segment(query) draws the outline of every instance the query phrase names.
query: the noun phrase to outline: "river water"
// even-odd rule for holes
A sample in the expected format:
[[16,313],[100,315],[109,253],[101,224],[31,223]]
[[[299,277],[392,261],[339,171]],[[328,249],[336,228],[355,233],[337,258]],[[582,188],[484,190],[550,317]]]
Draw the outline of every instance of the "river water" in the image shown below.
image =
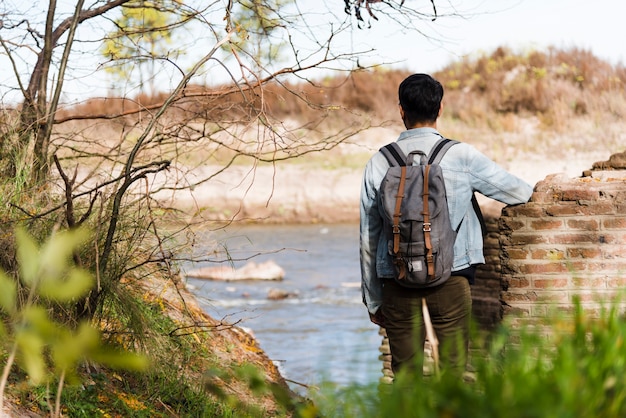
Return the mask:
[[[251,330],[264,351],[277,365],[285,378],[309,386],[316,386],[325,381],[341,385],[374,383],[380,378],[382,365],[378,358],[381,338],[378,334],[378,327],[369,322],[367,312],[361,300],[358,246],[358,225],[281,225],[231,226],[217,237],[235,261],[233,266],[240,267],[246,263],[244,258],[261,253],[252,260],[258,263],[273,260],[285,270],[285,278],[281,281],[216,282],[189,278],[187,282],[208,314],[218,319],[223,318]],[[280,289],[288,292],[294,296],[281,300],[271,300],[267,297],[269,289]],[[303,386],[291,383],[293,389],[303,393]]]

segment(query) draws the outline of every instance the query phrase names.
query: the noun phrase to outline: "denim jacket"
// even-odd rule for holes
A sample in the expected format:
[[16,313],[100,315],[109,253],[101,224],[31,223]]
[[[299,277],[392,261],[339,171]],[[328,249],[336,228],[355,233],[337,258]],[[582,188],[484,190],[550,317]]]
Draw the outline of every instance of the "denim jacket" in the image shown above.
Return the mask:
[[[484,263],[483,248],[483,239],[480,222],[472,207],[471,198],[474,191],[506,204],[520,204],[528,201],[533,191],[532,186],[505,170],[472,146],[464,143],[460,143],[451,147],[446,153],[440,163],[443,173],[451,222],[454,229],[460,226],[454,248],[454,263],[451,271],[459,271],[474,265]],[[393,267],[391,257],[388,253],[383,230],[383,220],[378,208],[382,208],[379,198],[379,187],[389,165],[382,153],[378,151],[369,161],[365,167],[361,189],[360,210],[360,244],[361,286],[364,303],[371,314],[375,314],[382,302],[382,278],[393,278]],[[441,137],[437,130],[430,128],[418,128],[403,131],[397,140],[405,155],[414,150],[420,150],[428,154],[433,146]]]

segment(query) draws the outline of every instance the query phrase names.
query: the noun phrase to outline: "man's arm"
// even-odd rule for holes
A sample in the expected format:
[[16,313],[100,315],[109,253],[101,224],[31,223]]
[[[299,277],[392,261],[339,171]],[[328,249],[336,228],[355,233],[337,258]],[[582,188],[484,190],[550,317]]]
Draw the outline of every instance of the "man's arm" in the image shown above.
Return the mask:
[[363,177],[361,190],[360,209],[360,256],[361,278],[361,286],[363,301],[371,315],[375,315],[379,310],[379,308],[382,303],[382,285],[380,280],[377,276],[376,263],[376,259],[378,248],[379,237],[382,232],[382,220],[379,213],[377,205],[377,197],[376,187],[374,179],[374,168],[371,159],[366,166]]
[[533,187],[518,177],[507,171],[485,155],[474,149],[474,153],[468,161],[471,165],[469,172],[472,177],[472,185],[475,190],[488,197],[509,205],[525,203],[529,200],[533,192]]

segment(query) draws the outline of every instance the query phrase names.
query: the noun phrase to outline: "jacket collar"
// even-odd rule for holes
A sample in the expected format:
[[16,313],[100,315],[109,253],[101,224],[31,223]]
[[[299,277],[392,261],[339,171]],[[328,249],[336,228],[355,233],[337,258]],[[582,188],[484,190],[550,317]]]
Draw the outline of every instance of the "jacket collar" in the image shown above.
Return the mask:
[[406,130],[400,133],[398,141],[402,141],[402,140],[411,138],[412,139],[436,135],[440,135],[436,129],[429,127],[421,127],[423,128],[418,128]]

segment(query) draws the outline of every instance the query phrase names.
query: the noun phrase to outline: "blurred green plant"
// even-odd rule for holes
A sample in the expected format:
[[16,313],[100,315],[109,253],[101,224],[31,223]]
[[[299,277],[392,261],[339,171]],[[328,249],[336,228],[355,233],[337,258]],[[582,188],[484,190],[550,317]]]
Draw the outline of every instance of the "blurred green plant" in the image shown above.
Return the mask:
[[414,376],[400,374],[393,385],[352,386],[345,388],[332,387],[314,395],[314,401],[322,416],[361,417],[503,417],[518,418],[541,417],[576,417],[585,418],[626,416],[626,380],[622,379],[626,363],[626,322],[619,308],[624,306],[618,300],[608,304],[597,317],[583,310],[579,301],[575,301],[575,309],[569,317],[562,314],[548,317],[545,326],[514,330],[505,326],[489,337],[482,355],[474,357],[472,379],[462,380],[444,372],[441,376],[418,379]]
[[75,369],[83,362],[90,361],[120,369],[140,371],[147,367],[147,360],[143,356],[102,344],[100,332],[86,320],[76,324],[60,322],[51,314],[55,311],[47,308],[54,304],[60,305],[72,303],[89,292],[95,283],[91,274],[73,263],[74,252],[88,239],[88,232],[83,229],[57,231],[41,246],[22,229],[17,229],[15,235],[17,247],[17,260],[19,267],[19,281],[0,269],[0,338],[8,356],[0,381],[0,412],[3,406],[5,391],[13,365],[17,364],[27,375],[31,385],[51,384],[55,377],[58,381],[53,417],[60,416],[60,398],[65,382],[75,383],[79,380]]

